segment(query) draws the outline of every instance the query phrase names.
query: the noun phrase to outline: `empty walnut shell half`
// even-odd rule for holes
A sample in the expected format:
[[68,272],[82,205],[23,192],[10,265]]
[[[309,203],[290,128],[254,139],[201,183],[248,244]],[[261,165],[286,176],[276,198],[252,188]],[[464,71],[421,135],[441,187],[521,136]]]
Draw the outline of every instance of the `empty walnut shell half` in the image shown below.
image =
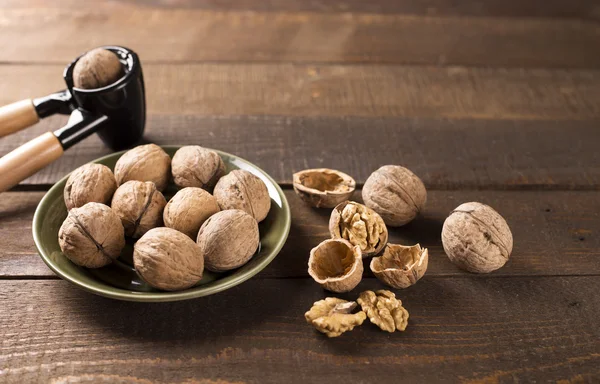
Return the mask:
[[416,283],[425,274],[428,264],[428,250],[417,244],[413,246],[406,246],[394,244],[388,244],[382,256],[373,258],[370,264],[370,268],[377,278],[385,284],[395,288],[406,288]]
[[334,292],[346,292],[350,291],[358,285],[362,278],[363,268],[362,257],[360,248],[343,239],[330,239],[322,242],[311,250],[308,265],[308,272],[313,279],[325,289]]
[[342,172],[331,169],[322,168],[318,169],[309,169],[298,172],[293,175],[293,187],[297,195],[304,201],[310,205],[317,208],[333,208],[338,204],[349,199],[354,192],[356,184],[354,179],[350,176]]
[[378,254],[385,246],[388,239],[388,233],[386,225],[380,216],[374,211],[364,205],[354,202],[347,201],[339,204],[333,209],[329,223],[330,236],[335,239],[340,238],[347,240],[353,245],[359,246],[363,257],[368,257]]

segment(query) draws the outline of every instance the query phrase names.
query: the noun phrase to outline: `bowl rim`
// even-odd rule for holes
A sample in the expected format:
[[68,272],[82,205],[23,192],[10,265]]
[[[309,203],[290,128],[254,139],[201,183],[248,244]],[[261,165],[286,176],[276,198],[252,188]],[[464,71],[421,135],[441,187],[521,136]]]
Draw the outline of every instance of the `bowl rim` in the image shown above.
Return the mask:
[[[36,207],[32,222],[32,230],[34,242],[39,255],[48,267],[61,278],[91,293],[101,296],[119,300],[141,302],[166,302],[186,300],[206,296],[224,291],[253,277],[265,268],[280,252],[288,238],[291,226],[291,211],[286,197],[280,186],[269,174],[259,167],[245,159],[227,152],[204,147],[219,154],[234,158],[256,169],[264,175],[274,186],[281,199],[285,223],[284,233],[278,240],[269,256],[241,275],[229,275],[230,279],[226,282],[213,287],[206,287],[200,286],[185,290],[172,292],[145,292],[129,291],[124,289],[120,292],[107,291],[65,274],[61,269],[56,267],[51,259],[41,248],[42,240],[36,228],[42,224],[42,207],[48,205],[51,193],[58,189],[60,184],[65,183],[72,171],[56,182],[45,194]],[[122,156],[127,150],[112,153],[93,160],[87,163],[97,163],[116,156]],[[162,149],[177,150],[185,145],[160,145]]]

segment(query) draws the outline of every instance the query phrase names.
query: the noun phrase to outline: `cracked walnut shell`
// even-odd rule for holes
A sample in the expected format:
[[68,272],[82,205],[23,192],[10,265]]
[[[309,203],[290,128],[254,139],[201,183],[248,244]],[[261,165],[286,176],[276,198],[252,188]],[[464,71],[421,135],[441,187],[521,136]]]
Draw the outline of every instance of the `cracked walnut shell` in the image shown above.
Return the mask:
[[129,181],[119,187],[115,193],[112,200],[111,206],[115,212],[121,219],[125,231],[125,235],[135,238],[139,238],[152,228],[163,226],[163,210],[167,202],[162,194],[152,182]]
[[256,219],[258,223],[266,218],[270,209],[271,201],[266,185],[259,177],[245,170],[233,170],[233,171],[219,179],[214,189],[213,194],[222,210],[238,209],[246,212]]
[[176,151],[171,163],[173,179],[175,184],[180,187],[196,187],[206,189],[213,188],[217,182],[225,173],[225,164],[219,155],[214,151],[195,145],[191,145],[182,147]]
[[365,205],[372,209],[379,214],[387,225],[392,226],[402,226],[413,220],[423,208],[426,202],[427,196],[426,190],[422,181],[412,172],[406,168],[400,166],[386,165],[373,172],[366,181],[362,190],[362,194]]
[[298,172],[293,175],[293,187],[297,195],[304,201],[310,205],[317,208],[333,208],[338,204],[349,199],[354,192],[356,184],[354,179],[345,173],[331,169],[321,168],[319,169],[309,169]]
[[396,298],[394,293],[386,290],[380,290],[376,291],[366,291],[361,293],[357,301],[371,322],[383,330],[391,333],[396,330],[400,331],[404,331],[407,327],[409,315],[408,311],[402,306],[402,302]]
[[219,211],[219,207],[215,198],[208,192],[200,188],[190,187],[186,187],[177,192],[166,205],[163,215],[163,219],[166,227],[175,229],[187,235],[195,241],[199,230],[203,223],[211,216]]
[[63,192],[65,204],[68,210],[82,206],[89,202],[96,202],[108,205],[117,187],[115,178],[111,170],[105,165],[93,163],[89,163],[78,168],[72,172],[67,181]]
[[373,210],[361,204],[355,202],[347,201],[339,204],[333,209],[329,223],[329,228],[332,239],[341,238],[347,240],[352,244],[360,247],[363,257],[368,257],[378,254],[386,245],[388,238],[388,231],[381,217]]
[[428,250],[417,244],[413,246],[406,246],[394,244],[387,244],[382,256],[373,258],[370,264],[370,268],[376,277],[385,284],[395,288],[406,288],[416,283],[424,274],[428,265]]
[[119,186],[128,181],[134,180],[143,181],[150,181],[154,183],[159,191],[163,191],[167,186],[170,178],[171,160],[168,154],[160,147],[154,144],[147,144],[138,146],[124,153],[117,161],[114,172],[116,180]]
[[366,318],[366,314],[362,311],[353,314],[351,313],[357,306],[356,302],[350,302],[337,298],[331,297],[315,302],[310,310],[305,313],[305,318],[309,324],[313,325],[318,331],[325,334],[329,337],[337,337],[347,331],[351,331],[353,328],[362,324]]
[[58,237],[59,245],[65,256],[77,265],[89,268],[97,268],[105,266],[118,258],[125,245],[124,230],[119,218],[110,207],[100,203],[91,202],[80,207],[71,209],[59,230]]
[[513,248],[513,238],[509,226],[501,215],[489,206],[476,202],[463,203],[455,209],[445,221],[442,230],[442,241],[444,249],[450,260],[457,266],[470,272],[483,273],[488,273],[498,269],[504,265],[509,258]]
[[356,287],[362,279],[363,267],[361,252],[360,247],[354,246],[346,240],[342,239],[330,239],[324,241],[311,250],[308,265],[308,273],[313,279],[325,289],[334,292],[346,292],[350,291]]

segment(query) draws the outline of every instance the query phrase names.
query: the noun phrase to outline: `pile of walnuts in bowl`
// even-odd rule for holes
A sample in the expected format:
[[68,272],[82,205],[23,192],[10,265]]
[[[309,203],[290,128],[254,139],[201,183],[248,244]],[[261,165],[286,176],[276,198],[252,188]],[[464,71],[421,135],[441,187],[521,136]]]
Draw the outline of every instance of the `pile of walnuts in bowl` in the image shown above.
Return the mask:
[[[271,200],[265,184],[260,178],[245,170],[234,170],[225,175],[225,165],[217,153],[199,146],[186,146],[179,149],[172,158],[161,148],[154,144],[137,146],[123,154],[116,163],[114,173],[105,165],[90,163],[78,168],[69,176],[64,191],[64,199],[68,214],[58,233],[60,247],[65,256],[77,265],[88,268],[100,268],[116,260],[125,246],[127,237],[135,240],[133,256],[134,268],[141,278],[152,287],[167,291],[183,290],[192,287],[202,279],[204,269],[215,272],[222,272],[236,269],[247,263],[257,251],[260,242],[258,223],[266,218],[271,206]],[[181,189],[167,202],[163,194],[171,179]]]
[[[340,171],[325,168],[304,170],[293,175],[294,190],[302,200],[316,208],[333,208],[329,222],[330,239],[325,240],[311,250],[308,265],[308,274],[326,290],[339,293],[352,291],[360,283],[363,273],[363,258],[372,257],[369,267],[377,279],[386,285],[396,289],[406,288],[416,283],[425,274],[428,264],[428,250],[418,244],[408,246],[388,243],[388,227],[400,227],[412,221],[424,208],[427,198],[426,188],[420,178],[405,167],[394,165],[385,165],[373,172],[366,181],[362,190],[363,204],[349,200],[357,185],[352,177]],[[444,222],[441,237],[444,249],[450,260],[457,266],[470,272],[487,273],[504,266],[512,251],[513,239],[507,223],[492,207],[476,202],[460,204]],[[352,313],[358,304],[335,298],[329,298],[316,302],[305,315],[307,321],[329,337],[336,337],[362,323],[366,317],[384,331],[405,330],[409,314],[390,291],[363,292],[357,300],[363,311]]]

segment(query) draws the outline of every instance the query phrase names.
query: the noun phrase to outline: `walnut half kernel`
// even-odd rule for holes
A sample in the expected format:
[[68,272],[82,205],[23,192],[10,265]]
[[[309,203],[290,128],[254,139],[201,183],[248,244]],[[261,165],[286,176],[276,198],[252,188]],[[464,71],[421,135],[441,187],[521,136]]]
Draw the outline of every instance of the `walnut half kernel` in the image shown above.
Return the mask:
[[404,331],[407,327],[409,315],[408,311],[402,306],[402,302],[395,298],[395,294],[386,290],[380,290],[376,291],[366,291],[361,293],[357,301],[372,323],[376,325],[383,330],[391,333],[397,330]]
[[317,208],[333,208],[338,204],[349,199],[354,192],[356,184],[354,179],[350,176],[342,172],[336,170],[323,168],[317,169],[309,169],[298,172],[293,175],[293,187],[297,195],[304,201],[310,205]]
[[313,279],[325,289],[334,292],[347,292],[352,290],[358,285],[362,278],[363,268],[362,257],[360,248],[343,239],[330,239],[324,241],[311,250],[308,265],[308,272]]
[[360,247],[363,257],[368,257],[378,254],[386,245],[388,238],[388,232],[385,224],[380,216],[374,211],[364,205],[354,202],[346,201],[337,205],[332,212],[329,223],[330,236],[335,239],[340,238],[347,240],[353,245]]
[[330,337],[336,337],[347,331],[351,331],[353,328],[362,324],[366,318],[366,314],[362,311],[353,314],[351,313],[357,306],[356,302],[350,302],[337,298],[326,298],[326,299],[315,302],[310,310],[304,314],[308,323],[314,326],[318,331],[323,333]]
[[370,264],[370,268],[376,277],[385,284],[395,288],[406,288],[414,284],[425,274],[428,264],[428,250],[417,244],[413,246],[406,246],[394,244],[388,244],[382,256],[373,258]]

